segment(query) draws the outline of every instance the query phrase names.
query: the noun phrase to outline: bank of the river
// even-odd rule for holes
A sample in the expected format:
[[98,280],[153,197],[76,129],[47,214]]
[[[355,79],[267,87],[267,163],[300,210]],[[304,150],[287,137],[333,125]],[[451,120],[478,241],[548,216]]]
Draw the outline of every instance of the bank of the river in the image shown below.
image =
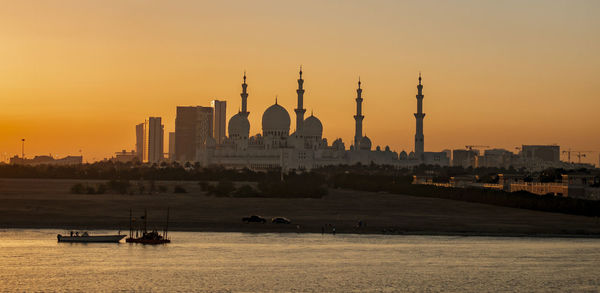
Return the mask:
[[[171,208],[169,229],[185,231],[244,232],[272,232],[331,233],[334,226],[337,233],[440,235],[525,236],[600,237],[600,224],[596,218],[533,211],[433,198],[427,198],[381,193],[360,192],[347,190],[330,190],[329,195],[319,199],[295,198],[227,198],[208,196],[201,192],[197,182],[157,182],[168,189],[168,193],[148,195],[131,195],[109,194],[93,195],[69,193],[70,187],[76,183],[98,183],[103,181],[78,180],[23,179],[0,179],[0,228],[113,229],[127,230],[129,226],[128,218],[130,207],[139,221],[144,209],[148,210],[148,228],[162,229],[166,214],[166,207]],[[282,216],[293,220],[293,225],[243,223],[240,218],[255,214],[268,218]],[[184,194],[172,193],[174,185],[181,185],[188,192]]]

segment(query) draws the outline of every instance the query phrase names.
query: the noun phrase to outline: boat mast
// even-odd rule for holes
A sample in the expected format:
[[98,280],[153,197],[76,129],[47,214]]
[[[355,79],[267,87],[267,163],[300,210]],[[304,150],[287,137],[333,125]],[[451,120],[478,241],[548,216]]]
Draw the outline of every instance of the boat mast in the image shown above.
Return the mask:
[[143,232],[144,234],[147,233],[147,209],[145,209],[144,220],[144,232]]
[[129,223],[130,228],[129,231],[129,237],[132,238],[133,236],[132,218],[132,208],[130,208]]
[[164,238],[167,239],[168,228],[169,220],[169,206],[167,209],[167,217],[166,224],[164,232]]

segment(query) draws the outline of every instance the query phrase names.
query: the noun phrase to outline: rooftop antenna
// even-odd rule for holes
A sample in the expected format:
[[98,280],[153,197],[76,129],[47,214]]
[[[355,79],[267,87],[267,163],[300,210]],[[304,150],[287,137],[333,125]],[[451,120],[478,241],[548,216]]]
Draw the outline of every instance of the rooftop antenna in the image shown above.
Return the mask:
[[21,139],[22,143],[22,159],[25,159],[24,154],[24,147],[25,139],[23,138]]

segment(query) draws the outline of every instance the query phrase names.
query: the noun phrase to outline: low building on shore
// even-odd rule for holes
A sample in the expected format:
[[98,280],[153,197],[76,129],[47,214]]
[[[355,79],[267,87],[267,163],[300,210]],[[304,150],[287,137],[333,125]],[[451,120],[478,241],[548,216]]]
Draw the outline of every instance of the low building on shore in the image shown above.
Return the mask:
[[10,164],[19,165],[73,165],[82,164],[82,156],[69,156],[62,158],[56,159],[51,156],[47,156],[43,155],[44,156],[35,156],[34,158],[30,159],[25,158],[21,158],[17,156],[10,158]]

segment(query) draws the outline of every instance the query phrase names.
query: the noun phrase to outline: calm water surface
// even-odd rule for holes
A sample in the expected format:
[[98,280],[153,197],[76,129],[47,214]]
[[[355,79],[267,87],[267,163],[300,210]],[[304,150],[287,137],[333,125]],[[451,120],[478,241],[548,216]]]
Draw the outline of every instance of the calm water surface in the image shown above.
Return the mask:
[[[173,243],[162,246],[147,246],[132,244],[79,244],[57,243],[56,234],[66,232],[55,230],[0,230],[0,291],[86,291],[221,292],[360,292],[435,291],[478,292],[501,291],[598,291],[600,287],[600,239],[519,238],[349,235],[208,233],[188,232],[170,232]],[[110,231],[96,231],[93,233],[106,233]]]

